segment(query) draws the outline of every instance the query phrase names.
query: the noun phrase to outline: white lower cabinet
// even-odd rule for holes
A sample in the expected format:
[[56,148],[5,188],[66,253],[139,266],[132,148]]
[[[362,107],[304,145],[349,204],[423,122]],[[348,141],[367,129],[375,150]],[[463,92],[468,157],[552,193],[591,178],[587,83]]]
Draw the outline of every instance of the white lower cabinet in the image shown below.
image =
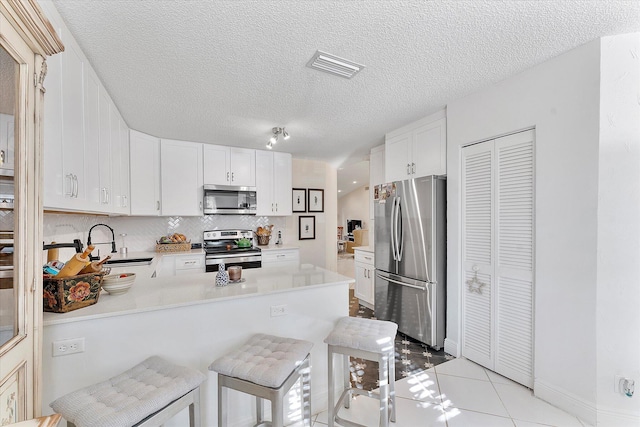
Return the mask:
[[205,253],[199,253],[193,254],[191,253],[187,253],[183,254],[164,254],[156,270],[156,277],[162,277],[205,273]]
[[277,266],[299,265],[299,248],[287,248],[285,249],[270,249],[262,251],[262,267]]
[[354,256],[355,264],[355,274],[356,278],[354,296],[359,299],[360,303],[370,308],[374,308],[374,280],[375,270],[374,253],[368,249],[357,249],[356,247]]

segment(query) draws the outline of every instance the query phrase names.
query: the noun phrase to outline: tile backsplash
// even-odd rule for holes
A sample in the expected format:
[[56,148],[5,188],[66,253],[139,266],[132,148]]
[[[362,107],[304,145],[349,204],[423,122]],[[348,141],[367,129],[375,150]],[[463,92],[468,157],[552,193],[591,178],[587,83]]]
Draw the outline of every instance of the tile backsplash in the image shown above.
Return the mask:
[[[125,245],[130,252],[154,251],[156,240],[161,236],[178,232],[186,235],[192,243],[202,242],[203,232],[209,230],[238,228],[255,230],[260,226],[274,224],[274,242],[278,231],[284,231],[286,225],[284,217],[272,217],[241,215],[210,215],[199,217],[111,217],[95,215],[69,214],[54,214],[44,213],[43,236],[46,243],[54,241],[59,243],[71,242],[75,239],[79,239],[86,245],[89,230],[93,225],[102,223],[108,225],[114,229],[117,249]],[[104,227],[96,227],[92,232],[92,243],[99,243],[97,247],[103,256],[110,252],[110,246],[101,243],[111,241],[110,231]],[[285,244],[288,238],[283,235]]]

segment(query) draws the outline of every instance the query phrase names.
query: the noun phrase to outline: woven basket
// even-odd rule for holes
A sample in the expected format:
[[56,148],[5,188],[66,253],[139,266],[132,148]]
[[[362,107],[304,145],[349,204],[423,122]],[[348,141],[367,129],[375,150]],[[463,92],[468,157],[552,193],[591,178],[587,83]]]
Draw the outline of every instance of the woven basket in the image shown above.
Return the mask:
[[259,247],[260,246],[264,246],[269,244],[269,241],[271,237],[270,235],[258,235],[257,238]]
[[164,244],[156,243],[156,252],[182,252],[191,250],[191,242],[185,242],[183,243],[170,243]]
[[107,272],[102,271],[98,273],[91,273],[73,276],[57,279],[54,276],[49,278],[45,277],[43,283],[43,310],[49,312],[64,313],[95,304],[98,300],[101,288],[103,277]]

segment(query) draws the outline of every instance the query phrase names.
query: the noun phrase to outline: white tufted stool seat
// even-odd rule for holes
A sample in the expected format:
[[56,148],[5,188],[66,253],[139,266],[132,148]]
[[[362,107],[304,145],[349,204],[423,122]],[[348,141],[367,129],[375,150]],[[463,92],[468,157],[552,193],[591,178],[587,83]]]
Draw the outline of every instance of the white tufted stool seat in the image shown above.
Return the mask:
[[306,341],[263,334],[257,334],[250,338],[243,346],[216,360],[210,365],[209,370],[218,372],[218,427],[227,426],[227,392],[229,388],[256,396],[257,426],[270,425],[263,420],[263,398],[271,401],[273,427],[282,427],[284,423],[283,404],[284,397],[299,378],[302,378],[301,389],[303,418],[305,425],[311,425],[310,380],[309,356],[313,343]]
[[[339,408],[344,401],[344,408],[349,408],[351,396],[354,393],[368,396],[377,395],[380,401],[380,426],[385,427],[389,426],[389,419],[395,423],[395,338],[397,331],[397,324],[385,321],[352,317],[344,317],[339,320],[335,328],[327,337],[324,342],[328,344],[328,359],[329,391],[328,418],[329,426],[333,427],[335,422],[348,427],[365,427],[338,417]],[[379,393],[374,393],[358,389],[352,388],[350,384],[349,356],[375,361],[379,362]],[[344,356],[345,371],[344,376],[344,390],[335,407],[333,406],[335,399],[333,364],[334,354],[340,354]]]
[[200,427],[199,390],[200,385],[207,377],[197,370],[173,364],[157,356],[153,356],[125,372],[108,380],[72,392],[57,399],[50,404],[54,411],[62,415],[67,421],[67,426],[88,427],[129,427],[134,426],[143,427],[159,426],[189,405],[190,427]]

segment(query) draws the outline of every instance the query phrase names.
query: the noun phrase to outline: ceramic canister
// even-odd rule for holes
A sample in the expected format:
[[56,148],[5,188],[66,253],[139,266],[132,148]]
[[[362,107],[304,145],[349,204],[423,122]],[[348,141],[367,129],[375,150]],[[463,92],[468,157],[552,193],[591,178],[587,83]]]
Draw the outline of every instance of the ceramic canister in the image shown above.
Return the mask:
[[219,264],[219,268],[217,273],[216,275],[215,282],[216,286],[227,286],[229,283],[229,275],[225,269],[225,265],[223,261],[222,260]]

